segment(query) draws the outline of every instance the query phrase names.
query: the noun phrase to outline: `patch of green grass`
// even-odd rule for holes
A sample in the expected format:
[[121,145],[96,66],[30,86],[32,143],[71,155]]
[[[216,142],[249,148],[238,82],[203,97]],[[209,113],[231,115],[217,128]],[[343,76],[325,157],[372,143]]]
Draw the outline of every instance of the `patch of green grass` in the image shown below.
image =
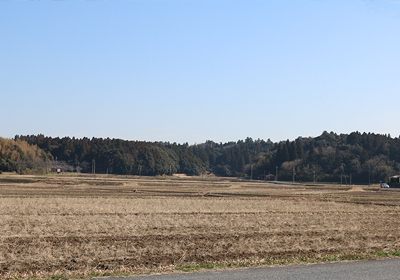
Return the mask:
[[[180,267],[177,267],[176,270],[179,270],[187,272],[194,271],[202,269],[212,269],[216,266],[212,263],[204,262],[202,262],[198,264],[188,264],[184,266]],[[219,265],[219,267],[224,267],[220,265]]]
[[101,273],[91,272],[93,273],[86,274],[82,274],[72,275],[66,276],[62,274],[60,275],[54,275],[48,278],[29,278],[25,280],[58,280],[77,279],[91,279],[95,277],[119,277],[130,276],[134,275],[133,273],[121,272],[115,272],[109,273],[111,272],[105,272]]
[[367,259],[365,258],[369,255],[352,254],[344,254],[339,257],[341,261],[342,260],[358,260]]
[[187,265],[181,267],[177,267],[176,270],[178,270],[188,272],[198,270],[200,269],[198,265],[187,264]]
[[272,260],[268,259],[266,260],[265,260],[260,264],[265,265],[270,265],[274,262]]
[[319,259],[322,259],[320,260],[324,262],[337,261],[337,255],[325,255],[327,256],[323,256]]
[[248,267],[253,266],[256,264],[254,263],[249,261],[247,262],[239,262],[221,263],[213,264],[215,263],[206,262],[202,262],[198,264],[188,264],[184,266],[175,268],[177,270],[188,272],[192,271],[196,271],[202,269],[226,268],[235,267]]
[[214,264],[210,263],[203,262],[199,264],[200,269],[201,268],[208,269],[212,269],[214,268]]
[[394,256],[400,257],[400,251],[391,251],[393,252],[389,252],[388,254]]
[[374,254],[373,255],[377,257],[386,256],[390,253],[387,252],[378,252]]
[[50,278],[50,279],[55,280],[63,280],[68,278],[64,275],[62,274],[60,275],[55,275]]

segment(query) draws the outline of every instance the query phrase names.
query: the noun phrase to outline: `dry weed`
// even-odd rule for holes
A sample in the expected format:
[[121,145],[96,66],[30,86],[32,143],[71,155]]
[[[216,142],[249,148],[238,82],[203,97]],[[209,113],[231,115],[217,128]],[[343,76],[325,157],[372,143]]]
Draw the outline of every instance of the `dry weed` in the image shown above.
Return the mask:
[[[0,277],[17,272],[27,275],[46,275],[53,273],[72,273],[121,270],[136,271],[140,268],[164,267],[209,261],[231,262],[240,259],[284,259],[304,257],[308,258],[337,253],[371,253],[379,251],[400,251],[400,225],[399,206],[388,206],[332,202],[327,201],[260,198],[168,197],[21,197],[0,197]],[[113,190],[115,186],[107,186],[107,190]]]

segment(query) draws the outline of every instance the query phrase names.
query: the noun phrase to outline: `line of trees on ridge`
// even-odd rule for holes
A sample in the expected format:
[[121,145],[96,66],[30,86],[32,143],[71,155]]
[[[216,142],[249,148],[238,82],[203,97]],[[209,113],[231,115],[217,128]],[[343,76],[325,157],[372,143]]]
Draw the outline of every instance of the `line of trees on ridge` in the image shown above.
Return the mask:
[[[385,179],[389,176],[399,173],[400,163],[400,138],[393,138],[389,135],[354,132],[347,134],[338,134],[324,131],[319,137],[299,137],[293,141],[288,140],[275,143],[270,140],[265,141],[260,139],[254,140],[250,137],[236,142],[218,143],[209,140],[204,143],[192,145],[162,142],[128,141],[119,139],[87,138],[78,139],[69,137],[59,138],[46,137],[42,135],[15,136],[14,140],[8,139],[2,139],[19,143],[25,143],[38,151],[38,157],[35,161],[51,161],[56,159],[70,165],[80,164],[83,172],[91,172],[90,164],[95,158],[96,166],[96,173],[107,173],[133,175],[160,175],[174,173],[183,173],[189,175],[198,175],[208,171],[218,176],[239,177],[245,177],[255,179],[273,178],[278,169],[279,180],[291,181],[294,175],[296,181],[313,181],[314,173],[317,181],[332,182],[338,182],[342,173],[348,181],[351,173],[353,183],[359,183],[378,182]],[[15,152],[16,148],[9,144],[7,149],[0,149],[0,171],[16,171],[16,166],[6,162],[16,162]],[[2,151],[9,149],[14,156],[9,157],[10,152]]]

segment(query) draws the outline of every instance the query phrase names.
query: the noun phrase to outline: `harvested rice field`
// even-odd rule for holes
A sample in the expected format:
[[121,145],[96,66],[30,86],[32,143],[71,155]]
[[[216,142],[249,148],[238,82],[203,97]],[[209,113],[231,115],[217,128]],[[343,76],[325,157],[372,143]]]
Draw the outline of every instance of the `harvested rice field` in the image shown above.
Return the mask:
[[225,264],[240,263],[263,264],[266,260],[313,259],[339,254],[358,255],[400,251],[400,189],[381,189],[376,186],[346,186],[322,184],[309,185],[276,184],[272,182],[242,181],[216,178],[168,177],[145,177],[70,175],[28,176],[1,174],[0,182],[0,279],[52,278],[64,279],[97,275],[132,275],[154,272],[171,272],[177,269],[203,263]]

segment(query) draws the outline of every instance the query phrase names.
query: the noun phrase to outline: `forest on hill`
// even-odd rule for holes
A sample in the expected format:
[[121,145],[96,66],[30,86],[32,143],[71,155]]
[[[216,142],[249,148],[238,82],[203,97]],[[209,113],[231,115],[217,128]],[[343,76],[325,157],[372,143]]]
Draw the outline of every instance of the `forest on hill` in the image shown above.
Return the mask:
[[[218,143],[209,140],[204,143],[195,145],[160,142],[128,141],[119,139],[87,138],[78,139],[66,137],[62,138],[54,138],[41,135],[15,136],[14,140],[2,139],[0,150],[0,169],[4,171],[17,171],[18,161],[33,162],[56,162],[63,165],[66,171],[93,172],[92,162],[95,161],[95,173],[137,175],[158,175],[179,173],[194,175],[212,173],[218,176],[238,177],[259,180],[265,179],[274,180],[277,173],[279,181],[307,181],[338,182],[342,179],[344,183],[364,183],[384,181],[390,176],[400,173],[400,138],[393,138],[389,135],[355,132],[344,134],[329,133],[325,131],[319,137],[300,137],[292,141],[288,140],[277,143],[267,140],[247,138],[236,142]],[[24,146],[36,151],[36,157],[19,148],[25,142]],[[3,143],[9,143],[7,147]],[[9,141],[14,141],[14,145]]]

